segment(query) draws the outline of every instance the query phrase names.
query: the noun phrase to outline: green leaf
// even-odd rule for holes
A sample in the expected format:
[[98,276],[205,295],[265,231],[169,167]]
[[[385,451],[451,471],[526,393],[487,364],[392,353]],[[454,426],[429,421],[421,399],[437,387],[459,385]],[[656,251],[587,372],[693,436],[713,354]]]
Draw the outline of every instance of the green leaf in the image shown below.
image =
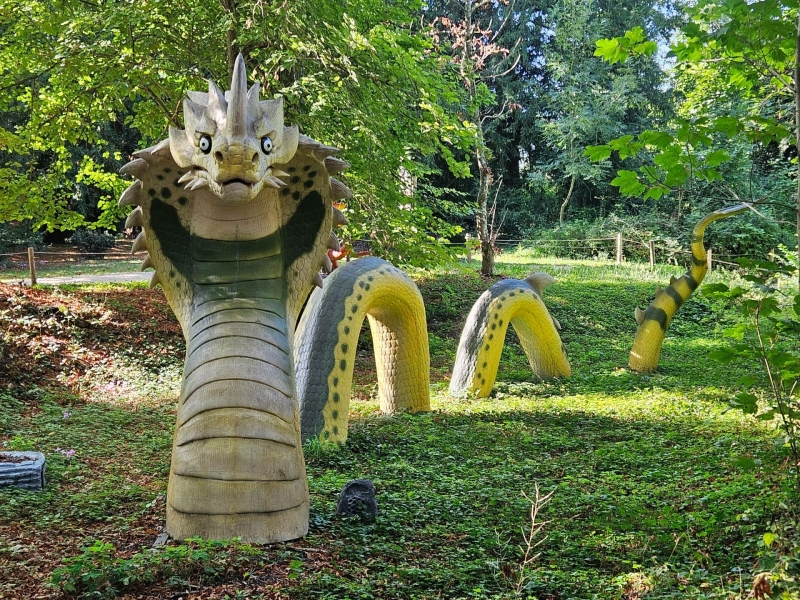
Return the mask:
[[729,161],[731,157],[726,151],[722,150],[716,150],[705,156],[705,162],[708,166],[713,167],[720,165],[721,163]]
[[764,545],[768,548],[770,548],[777,538],[777,535],[772,532],[768,531],[763,534],[763,538]]
[[752,470],[756,468],[756,462],[750,457],[744,455],[739,457],[738,457],[734,464],[740,469],[746,472]]
[[619,187],[621,194],[628,196],[640,196],[645,192],[646,186],[641,183],[636,172],[627,170],[622,170],[618,172],[618,176],[611,181],[612,185]]
[[612,152],[611,146],[605,145],[599,145],[597,146],[587,146],[584,152],[584,156],[587,156],[592,162],[598,162],[609,159]]

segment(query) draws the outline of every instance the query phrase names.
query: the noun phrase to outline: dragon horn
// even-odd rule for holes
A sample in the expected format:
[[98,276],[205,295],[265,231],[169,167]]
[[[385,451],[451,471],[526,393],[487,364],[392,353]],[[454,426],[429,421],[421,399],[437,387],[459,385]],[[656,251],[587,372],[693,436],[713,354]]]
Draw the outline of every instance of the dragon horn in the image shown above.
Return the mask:
[[232,77],[230,95],[228,99],[227,116],[226,126],[229,137],[244,137],[247,132],[247,127],[246,120],[247,116],[248,94],[246,76],[246,68],[243,57],[240,53],[236,60]]

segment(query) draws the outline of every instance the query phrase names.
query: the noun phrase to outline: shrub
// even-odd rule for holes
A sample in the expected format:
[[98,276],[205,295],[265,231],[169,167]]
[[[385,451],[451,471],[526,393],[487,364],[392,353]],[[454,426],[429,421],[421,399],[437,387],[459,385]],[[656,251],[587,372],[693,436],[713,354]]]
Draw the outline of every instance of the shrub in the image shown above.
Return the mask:
[[31,222],[24,221],[22,222],[16,222],[0,223],[0,253],[9,253],[22,250],[28,247],[33,247],[40,250],[43,246],[43,233],[33,231]]
[[107,232],[83,228],[80,228],[75,231],[68,241],[79,249],[82,253],[102,253],[114,247],[115,241],[114,237]]

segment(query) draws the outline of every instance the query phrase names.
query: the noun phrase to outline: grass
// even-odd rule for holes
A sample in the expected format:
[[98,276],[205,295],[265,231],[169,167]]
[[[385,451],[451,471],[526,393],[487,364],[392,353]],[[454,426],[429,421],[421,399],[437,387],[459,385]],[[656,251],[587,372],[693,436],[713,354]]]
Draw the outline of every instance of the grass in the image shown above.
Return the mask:
[[[130,255],[131,242],[120,242],[114,249],[103,255],[80,255],[74,247],[63,247],[49,248],[44,251],[36,253],[35,261],[37,278],[50,277],[62,277],[105,274],[139,271],[142,259],[137,259]],[[0,283],[13,283],[30,277],[27,254],[22,253],[9,257],[0,257]]]
[[[157,598],[195,592],[209,598],[498,598],[579,599],[746,598],[764,550],[762,538],[786,498],[782,475],[767,466],[778,463],[775,433],[750,417],[726,410],[736,372],[759,374],[755,365],[737,364],[721,369],[708,362],[708,351],[723,344],[719,330],[737,317],[700,296],[689,299],[670,326],[657,374],[640,376],[625,369],[634,331],[633,306],[645,306],[656,289],[682,270],[581,262],[559,263],[506,252],[497,268],[500,275],[520,277],[538,269],[554,274],[558,282],[546,289],[545,301],[560,323],[574,375],[569,380],[543,381],[534,379],[514,334],[509,332],[493,398],[456,400],[446,395],[447,379],[463,321],[477,296],[491,284],[463,266],[414,273],[426,301],[432,352],[432,412],[419,415],[379,415],[368,343],[360,342],[349,439],[345,447],[308,446],[307,463],[311,500],[311,532],[303,540],[261,548],[196,541],[183,550],[149,551],[162,525],[180,359],[180,334],[168,320],[163,295],[134,284],[39,292],[38,305],[64,306],[60,333],[43,309],[23,327],[11,320],[24,318],[23,301],[0,308],[0,321],[8,325],[5,356],[22,354],[33,338],[15,341],[26,329],[61,344],[56,355],[40,348],[25,361],[50,360],[37,376],[8,371],[9,386],[0,392],[0,438],[7,449],[39,449],[48,456],[48,490],[42,494],[0,491],[0,595],[47,593],[37,582],[70,556],[68,582],[85,591],[95,575],[100,582],[94,597],[111,596],[113,590]],[[347,480],[369,477],[376,485],[380,514],[374,525],[333,518],[337,495]],[[538,558],[525,565],[523,533],[530,530],[531,501],[536,487],[553,498],[537,515],[545,524]],[[98,354],[92,365],[69,361],[61,368],[54,355],[85,357]],[[106,324],[102,333],[73,325],[77,319]],[[737,465],[743,456],[756,459],[757,468],[743,472]],[[151,381],[162,381],[169,393],[161,392]],[[69,459],[55,448],[76,450]],[[708,280],[725,279],[725,273],[712,273]]]

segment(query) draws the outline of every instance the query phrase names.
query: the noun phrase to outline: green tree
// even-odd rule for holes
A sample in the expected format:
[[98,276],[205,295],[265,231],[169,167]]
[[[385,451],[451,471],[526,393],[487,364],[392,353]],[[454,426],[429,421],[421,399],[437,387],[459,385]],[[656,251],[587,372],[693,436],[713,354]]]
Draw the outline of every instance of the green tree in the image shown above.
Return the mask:
[[[357,193],[352,205],[352,236],[374,233],[377,249],[402,260],[430,259],[436,232],[451,233],[451,228],[431,218],[430,211],[418,198],[408,199],[400,194],[399,167],[417,172],[419,158],[440,151],[454,170],[462,169],[453,150],[464,151],[470,142],[463,125],[442,108],[456,94],[455,83],[444,76],[427,37],[418,32],[412,18],[419,9],[419,2],[377,2],[302,1],[275,6],[256,1],[245,2],[198,0],[177,4],[163,0],[125,5],[89,1],[63,0],[54,4],[41,1],[0,0],[0,64],[4,65],[0,78],[0,148],[5,154],[0,173],[0,220],[30,217],[51,228],[74,228],[86,219],[75,210],[74,187],[76,180],[106,191],[101,199],[100,223],[107,224],[119,217],[114,200],[125,184],[113,171],[127,159],[106,133],[111,123],[137,130],[142,146],[164,138],[169,124],[180,124],[182,95],[189,89],[204,89],[206,77],[225,83],[234,55],[244,53],[251,74],[261,82],[266,95],[281,93],[286,98],[287,119],[299,123],[304,131],[324,142],[342,147],[354,167],[346,177]],[[88,150],[105,152],[101,162]],[[76,148],[86,151],[76,160]]]

